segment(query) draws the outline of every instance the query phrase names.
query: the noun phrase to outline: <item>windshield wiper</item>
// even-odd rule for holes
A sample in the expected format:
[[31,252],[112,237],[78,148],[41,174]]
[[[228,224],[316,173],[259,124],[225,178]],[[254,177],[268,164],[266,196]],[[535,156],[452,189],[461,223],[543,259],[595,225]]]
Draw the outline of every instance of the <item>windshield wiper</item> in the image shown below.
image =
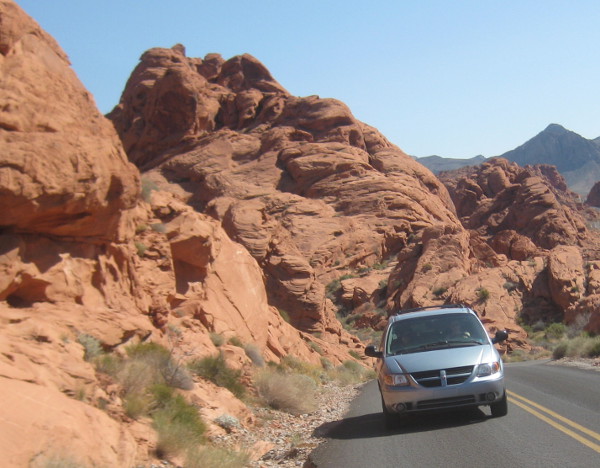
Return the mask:
[[470,339],[468,340],[448,340],[440,341],[432,343],[426,345],[427,348],[433,348],[442,346],[446,345],[479,345],[483,344],[479,341],[474,339]]

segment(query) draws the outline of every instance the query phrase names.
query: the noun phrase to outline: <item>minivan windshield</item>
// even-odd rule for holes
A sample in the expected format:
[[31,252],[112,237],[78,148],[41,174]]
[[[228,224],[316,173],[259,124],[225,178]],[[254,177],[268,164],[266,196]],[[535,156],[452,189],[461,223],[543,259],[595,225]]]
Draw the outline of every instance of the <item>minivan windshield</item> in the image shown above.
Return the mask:
[[471,314],[458,313],[456,314],[448,314],[418,317],[398,321],[393,324],[389,331],[386,342],[386,354],[391,355],[419,352],[455,347],[476,346],[489,343],[489,339],[485,330],[478,318]]

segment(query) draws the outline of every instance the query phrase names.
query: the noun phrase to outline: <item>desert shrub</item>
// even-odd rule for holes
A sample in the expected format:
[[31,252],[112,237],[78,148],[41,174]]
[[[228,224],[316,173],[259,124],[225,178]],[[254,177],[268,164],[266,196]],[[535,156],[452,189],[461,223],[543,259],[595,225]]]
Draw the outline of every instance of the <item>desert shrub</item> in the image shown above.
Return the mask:
[[247,356],[249,357],[253,364],[259,367],[264,367],[265,363],[260,350],[256,345],[252,344],[248,344],[244,346],[244,350]]
[[143,257],[148,247],[144,244],[141,242],[137,241],[133,244],[135,245],[138,256]]
[[372,379],[375,377],[375,372],[371,369],[365,369],[362,365],[355,361],[351,360],[347,360],[340,366],[338,366],[328,372],[328,377],[342,385],[350,385]]
[[125,412],[130,418],[136,419],[149,414],[154,405],[153,398],[142,390],[141,391],[129,392],[124,396],[123,405]]
[[154,223],[150,225],[150,228],[154,231],[158,233],[165,233],[166,231],[166,226],[162,223]]
[[142,224],[137,225],[135,229],[135,233],[138,234],[144,232],[148,229],[148,227],[147,225],[142,223]]
[[247,465],[250,459],[249,455],[245,452],[238,452],[223,448],[207,446],[195,448],[189,451],[186,457],[185,468],[241,468]]
[[316,385],[313,379],[306,375],[293,373],[284,373],[274,370],[266,369],[257,374],[255,380],[255,384],[260,398],[269,406],[274,409],[281,410],[295,415],[309,413],[317,409],[316,392]]
[[131,362],[129,364],[135,368],[146,368],[149,375],[149,379],[146,384],[161,383],[165,383],[170,386],[190,391],[193,387],[193,381],[191,377],[184,366],[174,360],[171,352],[163,346],[159,344],[151,342],[145,342],[130,346],[126,350]]
[[282,309],[278,309],[278,311],[281,316],[285,322],[290,323],[291,323],[289,314],[286,310]]
[[225,339],[222,335],[217,333],[211,332],[209,336],[212,342],[216,347],[220,347],[221,346],[225,343]]
[[242,348],[245,347],[240,339],[240,338],[234,335],[235,336],[230,337],[228,341],[229,344]]
[[477,290],[477,295],[478,299],[482,302],[486,302],[489,298],[490,297],[490,293],[487,289],[482,287]]
[[564,341],[555,346],[553,350],[552,355],[553,359],[561,359],[565,357],[567,353],[568,347],[568,343]]
[[322,356],[320,359],[321,364],[322,368],[326,371],[331,370],[334,368],[333,363],[328,359]]
[[86,361],[90,361],[98,357],[103,353],[103,349],[99,340],[92,336],[84,333],[78,334],[77,340],[84,348],[84,358]]
[[245,393],[245,388],[240,379],[242,374],[240,370],[233,369],[228,366],[223,355],[219,354],[212,356],[207,356],[203,358],[194,360],[187,365],[190,371],[206,379],[211,381],[217,385],[228,389],[238,398],[242,397]]
[[112,376],[116,376],[123,367],[123,360],[113,354],[103,354],[98,357],[95,360],[96,369],[99,371]]
[[318,343],[310,341],[312,342],[309,343],[309,347],[320,355],[323,355],[324,353],[323,349],[322,349]]
[[206,427],[199,414],[197,408],[190,404],[180,395],[169,394],[164,388],[154,389],[154,396],[158,406],[152,413],[153,425],[158,434],[156,452],[161,457],[180,454],[193,447],[198,445],[203,441],[203,437]]
[[240,424],[239,420],[235,417],[228,414],[222,414],[213,420],[213,422],[224,429],[229,432],[235,428],[239,428]]
[[584,356],[592,358],[595,357],[599,357],[600,355],[600,338],[596,337],[594,338],[589,338],[589,341],[587,345],[584,349]]
[[151,202],[151,192],[158,189],[158,186],[151,180],[147,178],[143,177],[141,181],[141,195],[143,200],[149,203]]
[[566,328],[564,324],[562,323],[552,323],[546,328],[545,333],[545,337],[549,339],[558,339],[562,337],[565,333],[566,332]]
[[361,359],[361,355],[356,351],[354,350],[350,350],[349,353],[349,355],[355,359],[359,360]]
[[444,287],[440,287],[438,288],[437,288],[432,291],[433,295],[438,296],[440,296],[447,292],[448,288]]
[[312,379],[317,383],[321,382],[322,367],[302,361],[296,357],[291,355],[286,355],[281,361],[281,362],[277,367],[278,370],[284,372],[306,375]]

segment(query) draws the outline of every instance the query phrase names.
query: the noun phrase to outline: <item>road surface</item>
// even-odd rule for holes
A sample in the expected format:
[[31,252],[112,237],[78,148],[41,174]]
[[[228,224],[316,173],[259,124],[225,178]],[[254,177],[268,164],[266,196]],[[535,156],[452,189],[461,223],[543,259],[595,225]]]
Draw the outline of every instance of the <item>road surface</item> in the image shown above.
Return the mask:
[[530,362],[506,364],[506,380],[509,398],[509,411],[507,416],[493,419],[487,407],[465,412],[454,412],[412,416],[405,426],[391,431],[384,430],[379,394],[375,380],[367,383],[343,420],[325,424],[316,430],[318,434],[327,437],[327,441],[311,454],[310,462],[318,468],[459,467],[481,468],[504,467],[600,467],[600,372],[540,362]]

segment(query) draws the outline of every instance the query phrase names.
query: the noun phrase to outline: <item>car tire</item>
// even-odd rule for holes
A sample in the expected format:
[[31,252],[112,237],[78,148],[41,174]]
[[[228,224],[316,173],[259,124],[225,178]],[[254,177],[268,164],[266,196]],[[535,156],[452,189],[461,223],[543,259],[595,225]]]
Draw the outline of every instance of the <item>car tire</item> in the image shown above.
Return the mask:
[[506,392],[504,392],[501,400],[497,402],[490,405],[491,413],[493,417],[499,417],[506,416],[507,414],[508,409],[507,404],[507,399]]

